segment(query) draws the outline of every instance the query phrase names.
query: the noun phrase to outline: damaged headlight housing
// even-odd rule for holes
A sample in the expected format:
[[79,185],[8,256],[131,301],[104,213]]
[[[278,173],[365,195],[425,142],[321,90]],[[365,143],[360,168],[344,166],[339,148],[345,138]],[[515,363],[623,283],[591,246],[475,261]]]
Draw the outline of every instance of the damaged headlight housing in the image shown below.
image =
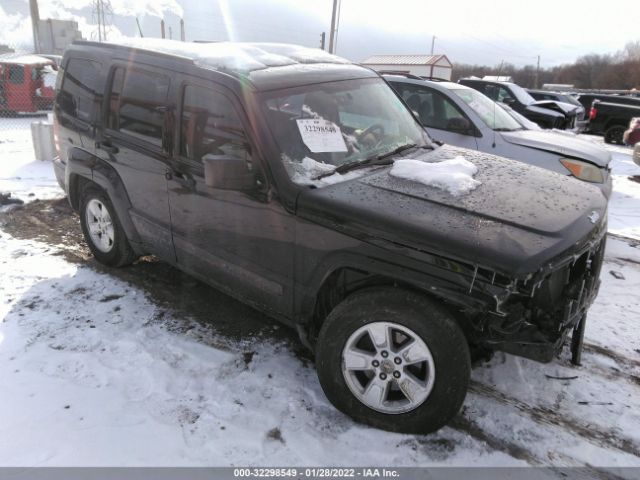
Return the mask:
[[574,176],[579,179],[584,181],[596,183],[604,183],[604,174],[600,168],[590,163],[579,160],[568,158],[561,158],[560,161],[563,166]]

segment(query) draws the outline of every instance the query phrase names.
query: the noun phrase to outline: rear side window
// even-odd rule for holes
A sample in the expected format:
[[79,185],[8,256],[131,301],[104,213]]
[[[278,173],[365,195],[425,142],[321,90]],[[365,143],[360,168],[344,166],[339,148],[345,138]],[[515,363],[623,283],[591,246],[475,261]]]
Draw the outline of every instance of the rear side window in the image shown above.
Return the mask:
[[79,59],[70,59],[67,64],[62,83],[59,102],[62,112],[83,121],[90,122],[94,115],[95,110],[100,104],[103,99],[98,87],[101,64],[97,62],[84,59]]
[[184,90],[181,125],[181,133],[180,150],[181,156],[196,162],[202,162],[202,158],[207,155],[221,155],[227,157],[234,157],[246,161],[250,161],[249,148],[241,122],[230,100],[223,95],[212,90],[194,86],[186,86]]
[[168,91],[170,82],[168,77],[143,70],[130,70],[126,72],[123,68],[119,67],[114,72],[109,102],[109,113],[108,124],[109,128],[125,133],[158,146],[162,146],[162,131]]

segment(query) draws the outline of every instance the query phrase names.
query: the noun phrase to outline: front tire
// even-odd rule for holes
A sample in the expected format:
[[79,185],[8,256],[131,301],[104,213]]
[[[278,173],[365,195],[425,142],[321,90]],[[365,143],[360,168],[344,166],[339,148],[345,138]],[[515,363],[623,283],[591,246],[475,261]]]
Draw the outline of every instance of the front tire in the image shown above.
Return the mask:
[[408,433],[428,433],[438,430],[454,417],[461,407],[467,392],[470,373],[470,355],[466,338],[453,317],[440,303],[419,294],[399,289],[381,289],[376,288],[355,293],[336,307],[325,320],[319,335],[316,356],[317,371],[323,391],[334,406],[357,421],[385,430]]
[[129,264],[135,260],[136,256],[127,239],[111,201],[104,191],[91,184],[84,189],[81,195],[80,220],[85,240],[94,256],[99,262],[108,266],[117,267]]

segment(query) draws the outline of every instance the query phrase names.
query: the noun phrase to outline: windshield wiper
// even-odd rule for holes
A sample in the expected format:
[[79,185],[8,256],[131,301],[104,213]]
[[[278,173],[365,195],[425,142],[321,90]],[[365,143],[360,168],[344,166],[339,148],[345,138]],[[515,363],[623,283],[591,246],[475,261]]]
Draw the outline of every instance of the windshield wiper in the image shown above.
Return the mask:
[[[325,172],[314,177],[313,180],[318,180],[332,175],[339,172],[341,174],[356,169],[374,165],[387,165],[393,163],[393,159],[388,158],[394,155],[419,146],[416,144],[406,144],[384,154],[370,157],[363,160],[356,161],[343,164],[328,172]],[[430,146],[426,145],[419,148],[427,148]]]

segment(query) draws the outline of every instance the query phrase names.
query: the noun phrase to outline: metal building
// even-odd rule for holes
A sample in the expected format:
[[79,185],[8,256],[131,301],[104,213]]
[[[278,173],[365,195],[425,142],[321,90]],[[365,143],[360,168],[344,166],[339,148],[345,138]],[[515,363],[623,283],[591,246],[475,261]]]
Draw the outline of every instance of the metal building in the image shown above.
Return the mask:
[[366,59],[362,64],[380,72],[387,71],[401,72],[426,77],[432,77],[450,80],[452,71],[452,65],[446,55],[375,55]]

